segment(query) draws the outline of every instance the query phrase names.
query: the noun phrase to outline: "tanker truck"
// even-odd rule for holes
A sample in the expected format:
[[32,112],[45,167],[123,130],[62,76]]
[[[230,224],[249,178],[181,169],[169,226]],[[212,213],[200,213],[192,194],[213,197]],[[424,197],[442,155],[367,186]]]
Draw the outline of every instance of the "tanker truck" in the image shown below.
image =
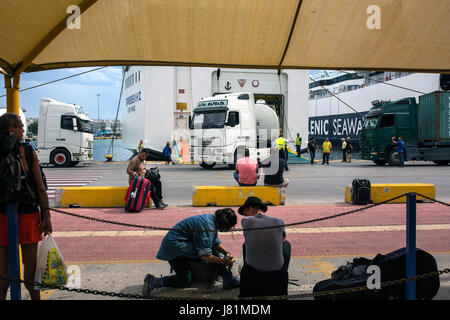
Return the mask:
[[271,144],[279,135],[280,130],[278,118],[276,112],[262,101],[255,101],[254,94],[249,92],[216,95],[201,99],[193,111],[190,123],[190,153],[191,161],[198,162],[202,168],[211,168],[218,164],[228,164],[229,168],[234,168],[237,159],[239,159],[245,147],[249,149],[251,156],[260,161],[269,157]]
[[404,156],[405,161],[411,160],[432,161],[438,165],[448,165],[450,161],[450,92],[437,91],[419,96],[419,104],[414,97],[393,101],[372,101],[373,106],[365,116],[363,126],[360,133],[361,159],[371,160],[377,165],[381,166],[387,164],[394,166],[399,165],[400,161],[398,155],[396,144],[392,142],[392,137],[401,137],[405,143]]

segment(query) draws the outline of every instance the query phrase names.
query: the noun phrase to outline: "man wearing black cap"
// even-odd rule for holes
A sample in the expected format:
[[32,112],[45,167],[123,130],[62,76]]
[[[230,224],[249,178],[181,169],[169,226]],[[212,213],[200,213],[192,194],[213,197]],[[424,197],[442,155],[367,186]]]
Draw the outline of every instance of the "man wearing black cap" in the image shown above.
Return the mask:
[[[287,295],[288,279],[288,267],[290,259],[290,244],[285,239],[284,223],[282,219],[265,215],[267,207],[258,197],[249,197],[244,204],[238,209],[239,214],[246,216],[241,221],[244,232],[245,242],[243,248],[243,252],[244,264],[241,271],[240,278],[240,297],[270,296]],[[266,227],[280,226],[273,228]]]

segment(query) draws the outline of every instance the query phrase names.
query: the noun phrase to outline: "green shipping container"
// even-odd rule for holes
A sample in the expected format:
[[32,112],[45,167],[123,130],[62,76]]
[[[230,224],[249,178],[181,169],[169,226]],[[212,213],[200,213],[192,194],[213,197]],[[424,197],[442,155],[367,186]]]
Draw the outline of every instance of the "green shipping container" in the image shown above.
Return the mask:
[[450,142],[450,92],[436,91],[419,97],[418,116],[418,124],[419,142]]

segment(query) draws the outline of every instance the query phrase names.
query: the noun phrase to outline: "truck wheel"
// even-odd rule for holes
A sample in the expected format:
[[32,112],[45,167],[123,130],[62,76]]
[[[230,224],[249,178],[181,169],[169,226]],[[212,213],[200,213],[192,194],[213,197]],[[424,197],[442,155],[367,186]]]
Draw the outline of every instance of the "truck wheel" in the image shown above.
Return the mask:
[[50,160],[51,163],[56,167],[65,167],[69,166],[70,162],[70,155],[66,150],[62,149],[57,149],[51,153]]
[[389,152],[388,154],[387,161],[390,166],[398,166],[400,165],[400,161],[399,158],[398,153],[395,148],[392,148]]
[[445,166],[449,164],[450,162],[450,160],[435,160],[437,161],[432,161],[436,164],[440,166]]
[[386,164],[386,160],[374,160],[373,162],[378,166],[384,166]]
[[200,165],[201,167],[206,169],[210,169],[214,167],[216,163],[215,162],[211,164],[208,164],[204,162],[200,163]]

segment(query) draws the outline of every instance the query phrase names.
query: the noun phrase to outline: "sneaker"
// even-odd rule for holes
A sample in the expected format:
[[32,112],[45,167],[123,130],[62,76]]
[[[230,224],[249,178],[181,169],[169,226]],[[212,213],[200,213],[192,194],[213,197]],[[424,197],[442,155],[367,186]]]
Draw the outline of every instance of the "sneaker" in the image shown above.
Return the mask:
[[235,277],[232,277],[228,279],[223,279],[223,290],[228,290],[232,289],[239,288],[240,284],[240,280],[239,279]]
[[169,205],[165,203],[161,200],[160,203],[162,206],[166,207]]
[[149,297],[154,289],[163,287],[162,286],[162,280],[161,278],[157,278],[154,276],[150,274],[147,274],[144,280],[144,284],[142,288],[142,296],[147,297]]
[[161,210],[165,209],[165,208],[164,204],[163,206],[161,202],[157,203],[155,203],[155,208],[159,210]]

